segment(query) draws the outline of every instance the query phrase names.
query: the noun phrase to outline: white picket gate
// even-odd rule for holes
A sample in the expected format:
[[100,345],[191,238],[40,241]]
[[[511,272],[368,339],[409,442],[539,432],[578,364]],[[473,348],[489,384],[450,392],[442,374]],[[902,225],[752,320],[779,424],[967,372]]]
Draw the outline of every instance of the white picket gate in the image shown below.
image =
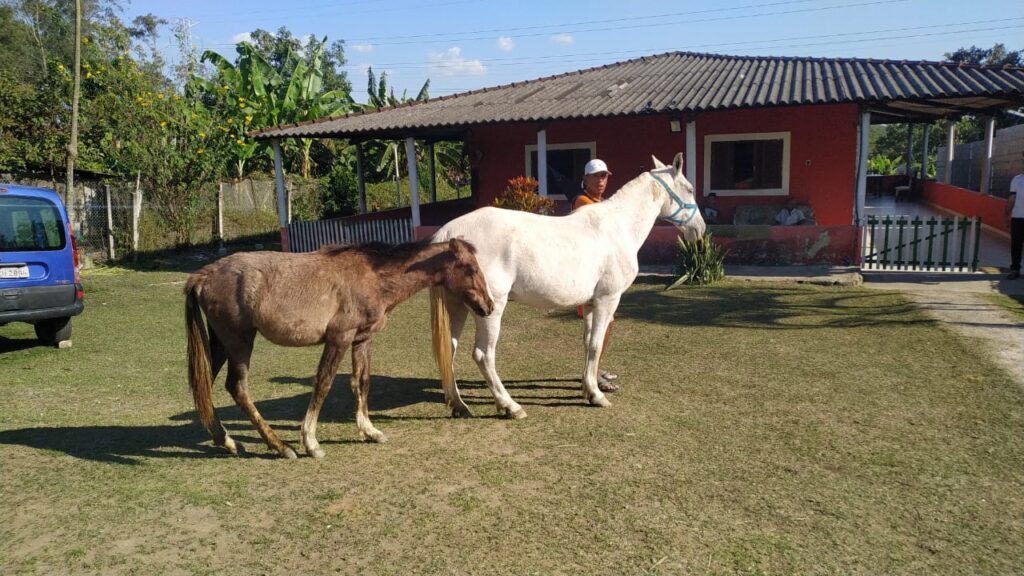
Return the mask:
[[394,244],[412,241],[413,235],[411,218],[401,218],[353,221],[341,217],[327,220],[299,222],[292,222],[288,228],[289,248],[290,252],[309,252],[318,250],[321,246],[331,244],[360,244],[373,241]]

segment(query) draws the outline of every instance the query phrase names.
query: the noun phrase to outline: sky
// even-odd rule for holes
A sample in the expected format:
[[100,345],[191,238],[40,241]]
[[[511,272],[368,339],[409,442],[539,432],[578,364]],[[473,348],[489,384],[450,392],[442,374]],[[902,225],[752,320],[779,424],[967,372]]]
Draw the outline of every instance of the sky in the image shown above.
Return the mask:
[[[175,23],[184,18],[189,27],[193,44],[198,51],[215,50],[233,59],[235,44],[256,28],[274,32],[284,26],[296,37],[314,36],[345,41],[346,69],[356,101],[366,102],[367,69],[371,66],[377,75],[385,71],[398,96],[405,90],[412,98],[428,78],[431,98],[533,79],[673,51],[762,56],[852,57],[900,60],[941,60],[946,52],[973,45],[986,48],[1001,42],[1010,50],[1024,49],[1024,2],[1017,0],[705,0],[641,2],[636,0],[288,0],[124,0],[123,20],[129,22],[137,15],[151,13]],[[167,60],[175,61],[178,50],[170,24],[162,30],[159,45]]]

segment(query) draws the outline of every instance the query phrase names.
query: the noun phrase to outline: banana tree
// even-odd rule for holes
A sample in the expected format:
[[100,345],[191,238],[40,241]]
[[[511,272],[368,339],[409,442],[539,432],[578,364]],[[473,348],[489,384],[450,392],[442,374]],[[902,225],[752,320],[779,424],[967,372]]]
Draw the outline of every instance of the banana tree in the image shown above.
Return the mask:
[[[387,72],[382,72],[378,80],[371,67],[368,71],[368,103],[362,108],[372,110],[395,106],[414,101],[424,101],[428,99],[429,79],[424,83],[414,99],[410,99],[404,90],[400,98],[395,96],[393,87],[389,87],[387,83]],[[401,205],[400,181],[402,177],[401,147],[398,142],[390,142],[369,152],[368,156],[376,159],[376,171],[385,178],[395,181],[398,204]]]
[[[310,65],[290,52],[287,59],[295,59],[295,66],[282,101],[282,113],[289,118],[288,122],[303,122],[335,115],[351,110],[353,102],[349,94],[341,90],[322,92],[323,80],[324,46],[327,42],[325,38],[314,46],[309,58]],[[310,151],[314,140],[310,138],[301,138],[302,162],[302,176],[308,178],[311,170]]]

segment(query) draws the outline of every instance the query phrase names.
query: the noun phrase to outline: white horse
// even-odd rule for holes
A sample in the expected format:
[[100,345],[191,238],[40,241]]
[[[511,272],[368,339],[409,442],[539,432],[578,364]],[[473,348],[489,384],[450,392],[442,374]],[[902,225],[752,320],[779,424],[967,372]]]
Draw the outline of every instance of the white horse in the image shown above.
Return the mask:
[[[475,316],[476,336],[473,356],[496,402],[499,413],[512,418],[525,418],[526,412],[508,394],[495,369],[495,356],[503,312],[509,300],[544,309],[584,306],[586,356],[582,383],[584,398],[596,406],[611,405],[597,386],[598,363],[605,334],[622,295],[639,273],[637,254],[659,216],[674,224],[688,241],[703,236],[706,227],[694,199],[693,187],[683,174],[683,154],[679,153],[669,168],[652,156],[656,168],[633,179],[604,202],[585,206],[564,217],[553,217],[491,207],[481,208],[449,222],[433,235],[432,243],[460,237],[477,247],[476,257],[484,275],[495,307],[488,317]],[[447,402],[454,416],[469,417],[469,409],[461,399],[453,374],[452,362],[469,309],[443,288],[432,290],[432,323],[435,327],[434,349]],[[451,324],[450,346],[437,330],[438,322]]]

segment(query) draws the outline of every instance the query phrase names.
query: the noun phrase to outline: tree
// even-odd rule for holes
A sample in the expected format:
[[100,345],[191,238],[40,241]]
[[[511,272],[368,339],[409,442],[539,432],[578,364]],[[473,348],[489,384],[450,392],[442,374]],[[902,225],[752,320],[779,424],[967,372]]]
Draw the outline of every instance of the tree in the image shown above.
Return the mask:
[[78,152],[77,146],[78,140],[78,119],[81,77],[81,46],[83,39],[81,31],[82,16],[81,11],[81,0],[75,0],[75,50],[73,74],[74,78],[74,83],[71,107],[71,125],[67,151],[67,165],[65,199],[65,204],[72,203],[74,196],[74,170]]
[[973,46],[966,48],[962,47],[951,53],[944,53],[945,62],[980,65],[1008,66],[1021,66],[1024,61],[1024,50],[1008,51],[1002,43],[995,43],[991,49],[984,49]]

